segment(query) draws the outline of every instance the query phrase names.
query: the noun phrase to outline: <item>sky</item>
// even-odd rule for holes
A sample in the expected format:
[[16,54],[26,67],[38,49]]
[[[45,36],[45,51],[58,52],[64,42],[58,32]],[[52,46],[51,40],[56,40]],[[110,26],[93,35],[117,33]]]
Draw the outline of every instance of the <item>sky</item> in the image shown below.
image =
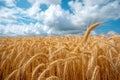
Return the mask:
[[90,25],[95,23],[98,22],[100,23],[100,26],[93,30],[91,34],[93,35],[100,34],[106,34],[110,31],[120,34],[120,0],[0,0],[0,36],[43,36],[62,35],[66,35],[71,34],[76,35],[83,34]]

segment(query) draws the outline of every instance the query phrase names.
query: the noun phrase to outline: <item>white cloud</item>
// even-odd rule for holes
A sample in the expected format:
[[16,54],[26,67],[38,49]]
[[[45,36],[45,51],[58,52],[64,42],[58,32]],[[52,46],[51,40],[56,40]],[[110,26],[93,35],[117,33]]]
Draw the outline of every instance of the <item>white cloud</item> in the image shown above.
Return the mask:
[[27,1],[33,5],[28,9],[26,10],[26,14],[29,15],[29,16],[34,18],[37,19],[39,18],[39,14],[41,11],[40,7],[43,3],[44,4],[49,7],[51,5],[58,5],[59,4],[60,5],[61,4],[61,0],[29,0]]
[[[117,0],[115,1],[109,2],[110,0],[105,1],[107,0],[83,0],[85,1],[81,3],[79,2],[75,2],[73,1],[69,2],[69,4],[74,14],[74,15],[71,16],[72,23],[79,26],[81,24],[85,25],[86,24],[89,22],[91,22],[92,19],[93,22],[91,23],[98,22],[102,22],[106,21],[110,19],[119,19],[120,17],[120,13],[119,15],[120,7],[119,9],[120,5],[119,2]],[[106,5],[105,3],[106,1]]]
[[[72,33],[75,34],[79,33],[83,33],[88,26],[96,22],[104,22],[108,20],[115,20],[120,18],[120,1],[118,0],[110,1],[112,0],[83,0],[81,3],[79,0],[73,1],[73,0],[68,3],[72,13],[63,9],[62,10],[61,3],[63,1],[59,0],[29,0],[27,1],[33,5],[30,8],[26,9],[19,8],[16,6],[15,6],[11,8],[1,7],[0,10],[1,15],[0,16],[0,34],[7,35],[11,34],[22,35],[58,35],[56,34],[60,35]],[[23,21],[20,25],[18,20],[26,20],[26,17],[31,20],[34,20],[38,21],[34,23],[31,22],[28,24],[24,22]],[[13,4],[10,6],[15,5],[14,0],[4,0],[6,1],[6,5]],[[41,4],[44,4],[48,6],[48,10],[47,8],[44,12],[40,8]],[[7,23],[6,28],[5,26],[1,24],[3,22]],[[93,31],[92,34],[93,35],[97,34]],[[13,23],[18,23],[18,25]]]
[[[90,3],[90,0],[85,0],[85,2],[71,1],[69,3],[70,6],[73,13],[73,14],[63,10],[60,6],[61,5],[52,5],[44,12],[42,12],[40,13],[42,18],[44,19],[40,21],[43,21],[44,25],[47,25],[48,26],[47,30],[52,34],[56,33],[60,33],[64,31],[68,32],[70,30],[79,30],[81,32],[85,30],[88,26],[96,22],[100,22],[100,23],[111,19],[116,20],[114,19],[119,19],[120,17],[119,10],[120,12],[120,5],[118,1],[115,1],[109,2],[110,0],[95,1]],[[94,33],[95,35],[95,32]]]
[[75,25],[74,27],[72,23],[71,25],[70,14],[68,11],[64,11],[60,6],[61,5],[51,5],[46,11],[42,12],[41,11],[40,17],[42,22],[43,20],[43,24],[46,25],[47,25],[46,30],[47,31],[50,33],[48,34],[52,33],[50,34],[54,33],[53,34],[60,32],[58,31],[64,31],[68,30],[66,31],[71,30],[77,29],[80,27],[76,27],[75,29]]
[[42,27],[44,25],[36,24],[38,23],[34,24],[29,24],[29,27],[27,24],[17,25],[5,25],[7,26],[0,25],[0,35],[2,36],[6,35],[4,36],[14,36],[18,35],[19,36],[23,36],[36,35],[43,35],[43,36],[48,34],[46,33],[45,33]]
[[0,22],[4,22],[11,23],[15,21],[16,20],[16,16],[14,15],[16,12],[14,10],[7,8],[2,7],[0,11],[1,15],[0,16]]
[[33,5],[31,5],[33,6],[26,10],[26,12],[27,14],[32,17],[36,16],[36,13],[37,15],[40,10],[39,6],[40,8],[40,4],[39,0],[35,1]]

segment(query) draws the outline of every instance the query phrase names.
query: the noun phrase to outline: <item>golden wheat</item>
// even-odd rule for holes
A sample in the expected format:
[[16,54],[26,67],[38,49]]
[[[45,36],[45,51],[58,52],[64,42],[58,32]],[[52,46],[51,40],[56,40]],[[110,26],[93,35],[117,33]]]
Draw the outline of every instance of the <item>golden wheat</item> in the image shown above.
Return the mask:
[[0,37],[0,80],[120,80],[120,36],[118,35],[114,35],[110,37],[105,36],[103,35],[93,36],[89,36],[90,33],[92,29],[93,29],[99,25],[99,23],[96,23],[89,27],[85,33],[84,36],[62,36],[40,37],[20,37],[16,38],[6,37]]

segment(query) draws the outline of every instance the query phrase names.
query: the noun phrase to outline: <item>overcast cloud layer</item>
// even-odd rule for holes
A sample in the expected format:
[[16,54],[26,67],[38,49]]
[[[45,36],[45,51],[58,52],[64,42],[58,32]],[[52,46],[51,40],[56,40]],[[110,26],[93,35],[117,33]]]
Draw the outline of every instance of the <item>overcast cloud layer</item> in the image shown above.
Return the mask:
[[[82,34],[90,24],[92,24],[96,22],[98,22],[102,23],[109,20],[116,20],[120,18],[120,0],[80,0],[72,1],[72,0],[68,2],[69,9],[67,10],[66,10],[61,7],[62,1],[60,0],[26,0],[26,3],[29,4],[27,7],[21,7],[17,5],[20,0],[0,0],[0,2],[4,2],[3,6],[0,6],[0,36],[11,36],[30,35],[54,35],[73,34],[78,34],[78,33]],[[43,11],[42,6],[46,7]],[[95,34],[94,31],[93,34]]]

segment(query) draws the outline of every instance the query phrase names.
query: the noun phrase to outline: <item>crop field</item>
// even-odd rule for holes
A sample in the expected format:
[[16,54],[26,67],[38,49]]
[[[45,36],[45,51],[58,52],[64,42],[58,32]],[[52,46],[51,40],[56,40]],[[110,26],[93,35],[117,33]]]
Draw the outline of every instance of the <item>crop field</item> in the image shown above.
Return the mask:
[[89,36],[91,30],[100,24],[97,23],[91,26],[90,26],[86,32],[83,36],[64,36],[38,37],[18,37],[14,38],[8,37],[0,37],[0,80],[120,80],[120,35],[116,35],[109,37],[103,35],[93,36]]

